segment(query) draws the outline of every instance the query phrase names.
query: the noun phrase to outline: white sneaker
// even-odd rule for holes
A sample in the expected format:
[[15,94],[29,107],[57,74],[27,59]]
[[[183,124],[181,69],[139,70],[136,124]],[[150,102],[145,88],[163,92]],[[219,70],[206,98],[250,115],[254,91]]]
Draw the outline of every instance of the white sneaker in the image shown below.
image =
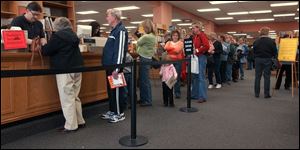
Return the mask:
[[216,87],[218,89],[222,87],[222,85],[221,84],[217,84]]
[[213,85],[211,84],[209,84],[208,89],[212,89],[213,87]]
[[123,112],[122,114],[118,115],[113,115],[109,120],[110,123],[117,123],[117,122],[125,120],[125,116]]
[[109,111],[107,112],[106,113],[101,115],[101,118],[104,119],[110,119],[114,114],[114,112]]

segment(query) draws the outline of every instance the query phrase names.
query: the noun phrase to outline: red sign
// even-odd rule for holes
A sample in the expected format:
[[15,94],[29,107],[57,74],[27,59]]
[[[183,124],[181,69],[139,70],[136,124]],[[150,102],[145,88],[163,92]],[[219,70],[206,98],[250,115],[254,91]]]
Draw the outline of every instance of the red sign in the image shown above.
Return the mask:
[[2,33],[4,44],[4,50],[18,49],[23,48],[27,48],[27,45],[25,35],[23,30],[4,30]]

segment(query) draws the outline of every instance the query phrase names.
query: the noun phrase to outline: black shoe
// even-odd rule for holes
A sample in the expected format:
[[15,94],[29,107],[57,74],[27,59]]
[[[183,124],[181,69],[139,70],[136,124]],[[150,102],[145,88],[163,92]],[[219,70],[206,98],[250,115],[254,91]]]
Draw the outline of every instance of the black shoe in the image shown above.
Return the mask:
[[143,107],[152,106],[152,104],[145,103],[141,103],[140,106]]
[[164,104],[164,107],[168,107],[168,104]]
[[86,126],[85,122],[84,124],[80,124],[79,123],[78,128],[85,128]]
[[79,129],[72,130],[66,129],[63,127],[64,128],[60,128],[59,127],[58,132],[66,133],[69,133],[77,131]]
[[255,95],[256,98],[259,98],[259,95]]
[[175,105],[174,104],[170,104],[169,107],[175,107]]
[[143,102],[140,100],[139,100],[135,103],[140,104]]
[[265,98],[268,99],[266,98],[271,98],[271,96],[270,95],[267,95],[263,97]]
[[175,96],[176,99],[180,99],[181,97],[182,96],[177,96],[179,95]]
[[233,80],[233,82],[239,82],[237,80]]

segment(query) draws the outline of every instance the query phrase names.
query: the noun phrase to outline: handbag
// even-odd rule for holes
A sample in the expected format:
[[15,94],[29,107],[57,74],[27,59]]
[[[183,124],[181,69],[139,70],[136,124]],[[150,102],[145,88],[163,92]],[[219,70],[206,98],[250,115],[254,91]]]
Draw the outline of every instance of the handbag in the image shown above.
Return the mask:
[[192,55],[191,58],[191,73],[196,74],[200,73],[199,72],[199,66],[198,57],[196,55]]
[[281,65],[277,58],[272,58],[272,63],[271,70],[276,70],[281,68]]
[[43,55],[42,57],[41,50],[41,44],[40,39],[41,38],[37,37],[33,39],[32,38],[32,43],[30,49],[32,54],[31,57],[31,65],[33,65],[34,57],[35,53],[38,53],[41,59],[42,66],[44,66]]

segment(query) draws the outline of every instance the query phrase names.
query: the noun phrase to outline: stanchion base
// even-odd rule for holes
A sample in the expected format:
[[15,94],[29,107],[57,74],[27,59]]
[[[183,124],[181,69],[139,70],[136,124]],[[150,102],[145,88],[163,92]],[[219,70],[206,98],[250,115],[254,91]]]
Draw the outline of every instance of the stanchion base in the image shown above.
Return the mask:
[[190,107],[192,108],[185,107],[183,107],[179,109],[181,112],[188,112],[186,113],[196,112],[199,110],[196,108]]
[[148,139],[146,137],[142,136],[136,136],[136,139],[132,139],[130,135],[129,136],[125,136],[120,139],[119,142],[121,145],[130,147],[134,147],[141,146],[148,143]]

